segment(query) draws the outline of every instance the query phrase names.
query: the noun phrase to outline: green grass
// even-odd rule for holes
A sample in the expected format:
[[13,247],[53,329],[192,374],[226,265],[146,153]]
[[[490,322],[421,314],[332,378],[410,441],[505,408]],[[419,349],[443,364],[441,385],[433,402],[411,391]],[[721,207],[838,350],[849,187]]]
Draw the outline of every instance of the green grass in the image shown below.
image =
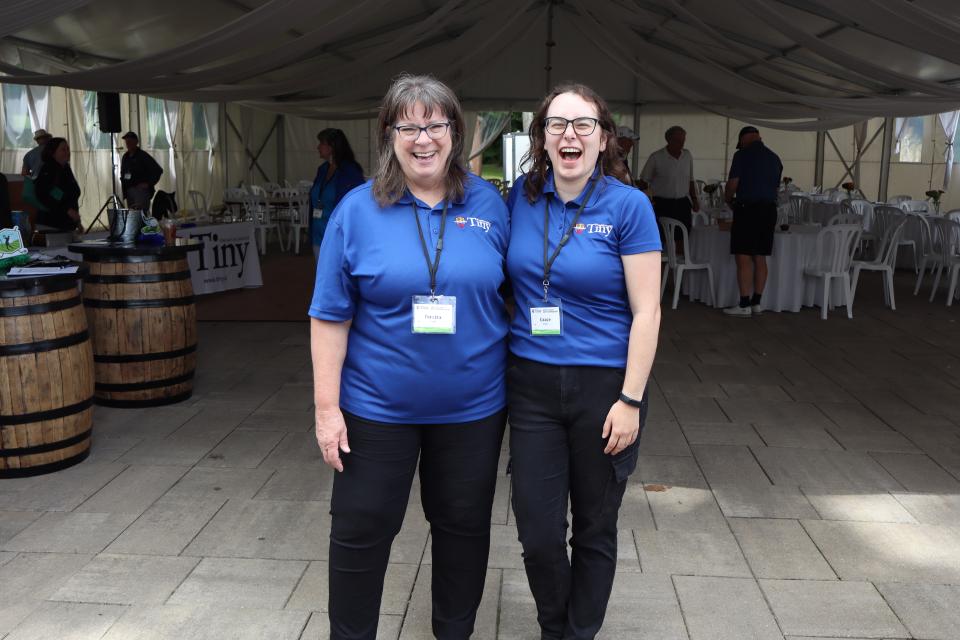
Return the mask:
[[481,171],[481,177],[485,179],[493,178],[502,179],[503,177],[503,167],[496,165],[491,165],[483,164]]

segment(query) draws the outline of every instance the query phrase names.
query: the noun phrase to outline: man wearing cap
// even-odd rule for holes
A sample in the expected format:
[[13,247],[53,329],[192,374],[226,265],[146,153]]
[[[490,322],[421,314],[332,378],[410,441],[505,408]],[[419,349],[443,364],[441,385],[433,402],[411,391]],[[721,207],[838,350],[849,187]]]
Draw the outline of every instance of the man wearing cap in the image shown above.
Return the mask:
[[617,142],[620,153],[628,173],[632,179],[633,175],[629,166],[628,159],[630,154],[633,149],[635,142],[640,137],[629,127],[620,125],[617,129]]
[[731,252],[735,257],[740,300],[738,305],[724,309],[724,313],[738,317],[749,317],[762,312],[761,299],[767,277],[766,256],[771,255],[777,218],[777,201],[782,169],[780,158],[763,144],[758,129],[752,126],[744,126],[738,136],[737,151],[733,157],[725,190],[725,199],[733,211],[733,222],[731,230]]
[[38,129],[34,134],[34,140],[38,145],[26,153],[23,159],[21,175],[36,178],[42,164],[42,150],[45,144],[52,139],[52,135],[48,133],[45,129]]
[[161,177],[163,170],[153,158],[139,147],[139,140],[137,134],[131,131],[122,136],[127,150],[121,160],[121,183],[123,194],[130,209],[148,210],[155,186]]
[[664,135],[666,146],[653,152],[649,157],[640,174],[640,183],[652,197],[654,211],[657,217],[668,217],[678,220],[689,230],[692,224],[692,211],[699,211],[699,203],[693,173],[692,154],[684,148],[686,133],[682,127],[676,125],[668,128]]

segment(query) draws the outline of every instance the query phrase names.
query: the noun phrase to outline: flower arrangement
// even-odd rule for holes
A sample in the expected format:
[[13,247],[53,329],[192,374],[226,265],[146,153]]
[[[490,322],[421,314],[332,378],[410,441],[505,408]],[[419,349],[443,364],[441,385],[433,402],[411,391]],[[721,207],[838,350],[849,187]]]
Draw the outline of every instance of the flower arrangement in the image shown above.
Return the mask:
[[856,184],[852,181],[849,181],[842,184],[841,187],[846,190],[848,199],[853,197],[853,193],[857,188]]
[[936,190],[929,190],[924,193],[933,203],[937,212],[939,212],[941,196],[946,192],[938,189]]
[[793,181],[791,177],[782,177],[782,182],[785,187],[792,183]]
[[704,185],[703,190],[705,194],[712,195],[719,187],[719,183],[713,183]]

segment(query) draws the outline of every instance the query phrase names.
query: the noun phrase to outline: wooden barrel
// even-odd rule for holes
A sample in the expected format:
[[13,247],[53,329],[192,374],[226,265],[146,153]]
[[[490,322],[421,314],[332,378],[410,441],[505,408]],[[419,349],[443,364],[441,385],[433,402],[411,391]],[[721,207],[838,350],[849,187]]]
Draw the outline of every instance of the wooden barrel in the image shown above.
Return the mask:
[[80,462],[89,454],[92,425],[93,381],[93,356],[78,286],[80,274],[0,280],[0,478],[29,476],[58,470]]
[[[92,336],[95,376],[95,403],[115,407],[141,407],[171,404],[185,400],[192,395],[197,345],[196,318],[190,271],[185,249],[179,247],[135,248],[100,246],[99,250],[81,250],[89,272],[84,281],[83,300]],[[82,243],[69,247],[74,250],[83,247]]]

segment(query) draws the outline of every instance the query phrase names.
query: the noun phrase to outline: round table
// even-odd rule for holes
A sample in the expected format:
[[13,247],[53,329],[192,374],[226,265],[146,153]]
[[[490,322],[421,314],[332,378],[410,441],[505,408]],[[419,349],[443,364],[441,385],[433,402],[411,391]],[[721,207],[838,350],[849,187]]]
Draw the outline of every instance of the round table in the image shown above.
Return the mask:
[[78,286],[83,274],[82,266],[78,272],[53,275],[18,277],[0,277],[0,478],[30,476],[59,470],[81,462],[89,455],[94,390],[92,350]]
[[81,255],[90,272],[84,277],[83,301],[92,335],[95,378],[95,402],[101,405],[126,408],[166,405],[186,400],[192,395],[197,345],[196,315],[187,252],[200,250],[203,245],[197,242],[176,246],[149,246],[114,243],[104,240],[70,244],[69,249]]
[[[770,311],[799,311],[802,306],[815,306],[821,299],[823,280],[803,276],[803,266],[815,258],[816,240],[820,227],[816,225],[791,225],[788,231],[777,230],[774,236],[773,254],[767,258],[768,277],[761,303],[762,309]],[[690,236],[692,261],[696,263],[709,263],[713,271],[716,289],[714,307],[728,307],[737,304],[739,300],[735,261],[730,253],[730,232],[714,226],[699,226],[692,229]],[[705,270],[686,272],[682,290],[694,300],[710,303],[709,286]],[[835,280],[831,285],[831,305],[840,304],[843,299],[842,284]]]

